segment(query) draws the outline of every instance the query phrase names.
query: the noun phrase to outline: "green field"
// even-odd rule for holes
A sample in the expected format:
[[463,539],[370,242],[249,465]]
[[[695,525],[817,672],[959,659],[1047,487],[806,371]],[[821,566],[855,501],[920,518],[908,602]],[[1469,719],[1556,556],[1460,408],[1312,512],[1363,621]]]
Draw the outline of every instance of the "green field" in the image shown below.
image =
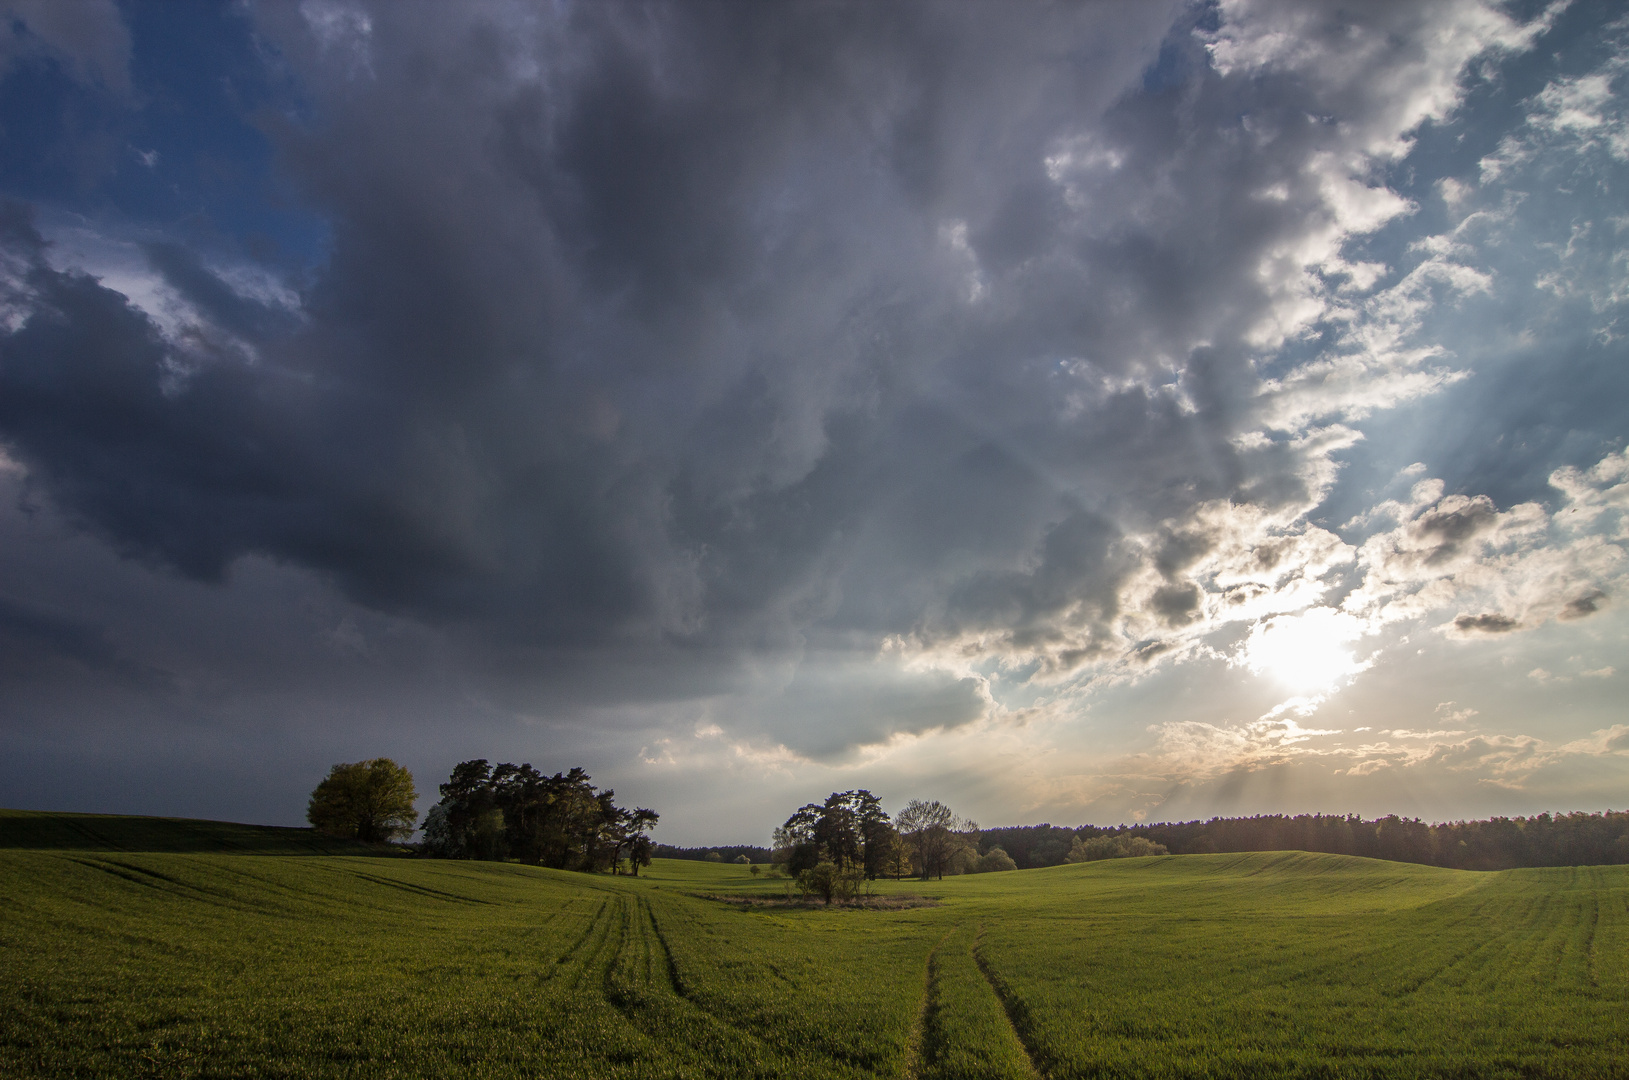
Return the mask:
[[4,813],[0,831],[0,1076],[241,1077],[1075,1077],[1282,1076],[1629,1077],[1629,867],[1463,872],[1334,856],[1282,853],[1133,859],[915,883],[879,883],[878,893],[916,893],[936,903],[893,910],[823,910],[725,903],[709,895],[784,896],[785,882],[756,880],[735,865],[660,861],[638,880],[488,864],[346,854],[274,854],[302,837],[227,825],[236,851],[136,851],[202,826],[102,821],[102,842],[69,828],[52,833],[81,848],[48,846],[49,824]]

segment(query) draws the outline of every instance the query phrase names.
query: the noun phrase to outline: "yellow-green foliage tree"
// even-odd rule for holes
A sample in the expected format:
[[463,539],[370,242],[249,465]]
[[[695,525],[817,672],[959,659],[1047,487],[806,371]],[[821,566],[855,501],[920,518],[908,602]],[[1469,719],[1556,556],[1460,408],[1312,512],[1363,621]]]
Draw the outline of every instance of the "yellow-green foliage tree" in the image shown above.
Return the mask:
[[1073,863],[1113,858],[1134,857],[1168,854],[1166,847],[1140,836],[1098,836],[1088,839],[1076,836],[1066,861]]
[[1001,847],[997,846],[991,848],[988,852],[978,857],[972,868],[971,872],[977,873],[1011,871],[1017,869],[1017,864]]
[[412,773],[388,758],[376,758],[364,762],[336,764],[313,792],[308,806],[307,819],[318,832],[376,843],[405,838],[412,834],[417,820],[415,809],[417,795]]

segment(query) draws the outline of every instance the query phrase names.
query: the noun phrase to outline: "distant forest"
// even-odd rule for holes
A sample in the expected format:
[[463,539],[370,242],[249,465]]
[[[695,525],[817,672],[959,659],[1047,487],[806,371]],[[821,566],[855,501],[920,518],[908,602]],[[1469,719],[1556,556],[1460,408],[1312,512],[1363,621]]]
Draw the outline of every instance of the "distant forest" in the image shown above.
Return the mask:
[[1600,813],[1573,813],[1433,824],[1393,815],[1371,820],[1352,815],[1275,815],[1103,828],[1092,826],[1065,828],[1048,824],[980,830],[978,846],[981,854],[1000,846],[1020,869],[1064,864],[1076,837],[1140,837],[1165,846],[1171,854],[1223,853],[1290,850],[1359,856],[1461,869],[1484,870],[1550,866],[1629,864],[1629,810]]
[[771,860],[771,850],[766,847],[747,845],[730,845],[710,847],[678,847],[657,843],[652,854],[656,858],[676,859],[698,861],[713,861],[734,862],[741,856],[746,856],[751,863],[768,864]]

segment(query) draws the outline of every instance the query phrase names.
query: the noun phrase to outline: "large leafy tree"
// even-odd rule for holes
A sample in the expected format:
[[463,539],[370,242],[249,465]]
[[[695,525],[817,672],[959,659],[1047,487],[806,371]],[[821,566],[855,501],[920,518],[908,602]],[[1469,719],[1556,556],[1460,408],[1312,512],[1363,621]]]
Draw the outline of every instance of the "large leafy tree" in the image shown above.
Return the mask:
[[874,878],[887,872],[887,860],[892,849],[894,830],[878,799],[866,789],[832,793],[822,804],[808,804],[798,809],[775,833],[776,861],[785,864],[789,872],[796,874],[827,861],[840,869],[856,867],[867,877]]
[[413,832],[416,821],[415,805],[417,794],[412,775],[407,769],[387,758],[376,758],[364,762],[336,764],[312,793],[306,817],[317,831],[330,835],[354,838],[373,843],[405,838]]
[[619,811],[620,816],[616,822],[617,854],[614,865],[620,866],[623,850],[627,852],[629,868],[633,876],[637,876],[639,867],[649,867],[655,844],[647,834],[657,823],[659,816],[655,811],[643,808]]

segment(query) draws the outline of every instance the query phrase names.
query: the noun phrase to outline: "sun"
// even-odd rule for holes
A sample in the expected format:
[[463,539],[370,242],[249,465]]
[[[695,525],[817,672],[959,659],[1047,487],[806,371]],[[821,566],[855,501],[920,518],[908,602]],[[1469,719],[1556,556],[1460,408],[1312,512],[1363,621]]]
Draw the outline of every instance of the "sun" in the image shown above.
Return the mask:
[[1241,661],[1255,674],[1267,676],[1298,693],[1317,694],[1330,692],[1369,666],[1369,662],[1357,660],[1351,646],[1363,633],[1362,623],[1352,616],[1328,607],[1316,607],[1298,615],[1281,615],[1256,623],[1241,650]]

